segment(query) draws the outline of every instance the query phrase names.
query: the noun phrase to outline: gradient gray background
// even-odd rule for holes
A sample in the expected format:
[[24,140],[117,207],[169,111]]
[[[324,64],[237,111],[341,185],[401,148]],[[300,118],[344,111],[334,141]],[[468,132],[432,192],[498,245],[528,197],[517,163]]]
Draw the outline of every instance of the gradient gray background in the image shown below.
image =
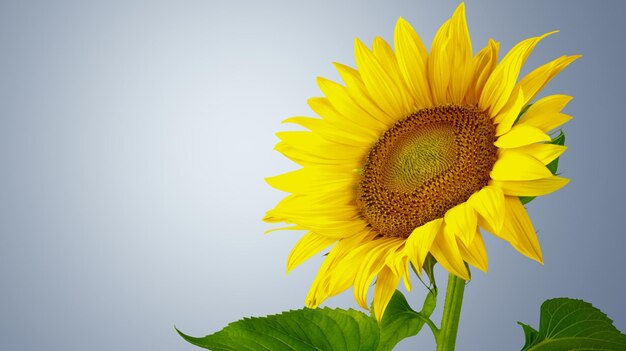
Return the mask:
[[[353,37],[359,37],[369,44],[376,34],[390,40],[398,16],[407,18],[429,46],[436,29],[453,13],[457,1],[348,2],[239,2],[179,1],[166,2],[2,1],[0,11],[0,350],[196,350],[174,334],[174,324],[191,335],[209,334],[244,316],[271,314],[300,307],[321,260],[318,256],[285,277],[286,256],[300,235],[284,231],[266,236],[261,218],[283,195],[265,185],[263,178],[295,167],[273,150],[281,120],[292,115],[311,115],[305,99],[320,94],[314,79],[319,75],[338,80],[331,61],[353,64]],[[558,28],[562,32],[540,43],[524,71],[563,54],[585,54],[551,83],[544,93],[564,93],[576,97],[565,110],[576,118],[566,126],[568,151],[562,159],[561,172],[573,181],[563,190],[528,206],[543,248],[545,267],[533,262],[493,237],[487,239],[490,273],[476,272],[466,291],[457,350],[518,350],[524,341],[517,320],[537,325],[541,301],[561,295],[585,299],[607,312],[620,330],[626,330],[624,198],[625,100],[624,44],[626,1],[556,1],[510,2],[483,1],[467,3],[467,16],[476,53],[491,36],[502,43],[503,53],[520,40]],[[435,347],[428,329],[418,337],[400,344],[397,350],[430,350]],[[329,300],[328,306],[355,307],[351,291]],[[425,293],[416,281],[409,299],[416,306]],[[445,287],[445,276],[440,272],[440,285]]]

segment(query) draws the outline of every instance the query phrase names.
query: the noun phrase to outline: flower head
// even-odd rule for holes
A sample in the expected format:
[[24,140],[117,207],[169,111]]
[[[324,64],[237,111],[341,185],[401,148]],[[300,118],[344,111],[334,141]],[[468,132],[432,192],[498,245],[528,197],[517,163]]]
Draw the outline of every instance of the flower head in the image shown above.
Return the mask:
[[516,45],[498,62],[499,44],[492,40],[474,56],[466,21],[463,3],[436,33],[429,53],[411,26],[401,18],[397,23],[394,36],[395,51],[381,38],[375,39],[371,50],[357,39],[355,43],[356,69],[336,63],[344,85],[319,77],[318,83],[325,97],[309,99],[309,106],[322,118],[294,117],[285,121],[301,125],[310,131],[278,132],[280,140],[276,149],[303,168],[267,180],[273,187],[291,193],[266,215],[265,221],[291,223],[289,228],[307,231],[291,252],[288,261],[288,271],[316,254],[332,246],[319,271],[306,300],[308,306],[315,307],[326,299],[353,286],[356,302],[367,309],[366,295],[370,284],[376,278],[374,302],[376,316],[381,316],[401,279],[410,290],[409,263],[420,271],[429,253],[448,271],[464,279],[470,279],[465,262],[486,272],[488,260],[480,228],[508,242],[523,255],[542,263],[542,254],[534,228],[519,197],[546,195],[563,187],[569,180],[553,174],[546,166],[565,151],[565,146],[555,145],[548,133],[572,118],[560,112],[572,98],[564,95],[550,95],[532,103],[539,91],[564,68],[581,56],[563,56],[539,67],[518,81],[520,69],[536,45],[550,33],[524,40]]

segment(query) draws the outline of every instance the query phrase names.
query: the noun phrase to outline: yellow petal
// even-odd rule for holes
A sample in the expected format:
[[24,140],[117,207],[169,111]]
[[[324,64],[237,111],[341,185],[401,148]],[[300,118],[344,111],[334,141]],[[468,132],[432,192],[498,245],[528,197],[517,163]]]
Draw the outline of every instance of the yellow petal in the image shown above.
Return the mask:
[[520,122],[525,119],[529,118],[531,119],[538,115],[557,113],[561,112],[570,101],[572,101],[572,97],[568,95],[557,94],[555,95],[549,95],[538,100],[530,106],[524,115],[520,120]]
[[[310,194],[292,194],[286,197],[276,205],[275,209],[290,210],[296,212],[307,212],[307,214],[319,212],[321,210],[329,211],[329,207],[333,210],[339,210],[344,207],[355,207],[353,204],[354,199],[353,190],[348,191],[331,193],[317,192]],[[320,167],[324,166],[316,166]]]
[[401,261],[397,266],[398,272],[398,276],[402,278],[405,286],[406,290],[410,292],[412,289],[412,285],[410,279],[410,273],[409,266],[408,268],[409,262],[408,258],[405,254]]
[[328,99],[324,98],[311,98],[307,100],[307,102],[310,108],[318,115],[330,124],[344,131],[358,135],[369,140],[377,140],[379,136],[378,127],[377,125],[370,124],[370,125],[352,121],[341,114],[335,109]]
[[279,142],[274,149],[284,155],[284,156],[302,166],[313,165],[349,165],[350,167],[357,168],[362,166],[357,160],[335,159],[330,159],[311,154],[300,149],[291,146],[283,142]]
[[499,124],[496,127],[496,136],[500,136],[506,133],[510,130],[521,111],[524,106],[523,102],[524,100],[524,95],[522,90],[518,90],[516,94],[514,102],[504,108],[499,114],[494,117],[494,122]]
[[553,177],[527,181],[505,181],[491,180],[490,183],[502,189],[505,194],[511,196],[541,196],[546,195],[560,189],[569,183],[569,179],[564,178],[557,176],[551,176]]
[[[264,234],[269,234],[278,231],[288,231],[303,230],[305,229],[301,227],[296,225],[297,226],[291,226],[275,228],[264,231]],[[265,218],[263,220],[267,222],[271,223],[271,221],[266,221]]]
[[385,130],[386,130],[386,125],[373,118],[356,103],[351,97],[348,92],[348,89],[337,83],[321,77],[317,77],[317,83],[321,90],[338,113],[354,123],[362,126],[366,126],[375,130],[377,134]]
[[525,92],[526,98],[525,104],[532,100],[541,89],[554,77],[570,64],[582,56],[583,55],[576,55],[572,56],[563,56],[539,67],[528,74],[517,83],[517,88],[521,89]]
[[288,131],[286,132],[279,132],[275,134],[286,144],[301,151],[301,152],[313,155],[321,158],[333,160],[346,160],[351,161],[355,158],[359,159],[370,149],[366,147],[356,147],[329,142],[314,133],[302,131]]
[[351,238],[341,239],[340,243],[344,244],[345,254],[337,257],[336,261],[331,266],[331,272],[328,277],[328,283],[326,287],[331,295],[339,294],[354,284],[354,281],[358,273],[358,270],[365,258],[367,253],[374,247],[378,246],[379,242],[374,242],[376,236],[371,233],[364,233],[364,235],[358,236]]
[[[368,289],[372,280],[380,271],[384,267],[386,259],[390,252],[395,251],[404,241],[404,239],[392,238],[376,239],[371,245],[367,245],[367,251],[359,252],[363,257],[362,261],[358,268],[354,283],[354,294],[356,302],[365,309],[369,309],[366,299]],[[347,255],[351,257],[353,255]]]
[[488,110],[491,115],[497,115],[507,102],[514,88],[522,66],[539,41],[549,35],[556,32],[551,32],[540,36],[527,39],[515,45],[496,67],[486,83],[479,101],[479,107],[484,110]]
[[503,224],[505,212],[504,195],[501,189],[496,186],[486,186],[471,196],[467,202],[480,216],[488,225],[486,229],[492,232],[497,232],[501,230]]
[[[347,254],[346,246],[341,241],[336,245],[334,246],[324,260],[318,271],[306,297],[305,302],[306,306],[310,308],[317,308],[324,300],[333,295],[329,293],[328,286],[328,280],[332,271],[331,267],[336,263],[339,258]],[[342,291],[346,290],[350,286],[348,283]]]
[[332,168],[321,166],[310,166],[298,170],[272,177],[266,178],[266,182],[271,186],[282,191],[293,193],[316,193],[322,191],[330,191],[339,189],[345,187],[349,187],[355,182],[356,176],[353,172],[346,171],[342,172]]
[[488,270],[488,258],[485,246],[479,229],[478,228],[474,239],[469,247],[466,247],[462,241],[457,241],[459,249],[464,260],[468,263],[485,272]]
[[374,298],[374,313],[378,321],[381,321],[387,306],[397,287],[400,279],[400,277],[395,275],[386,265],[378,274],[375,287]]
[[390,252],[385,261],[385,265],[397,276],[404,280],[404,284],[407,290],[407,291],[411,291],[411,287],[410,276],[408,268],[409,260],[404,247],[401,249],[394,252]]
[[288,258],[287,267],[287,272],[288,272],[313,256],[336,242],[335,239],[328,238],[313,232],[309,232],[303,236],[293,248]]
[[467,96],[466,97],[468,104],[473,105],[477,104],[487,80],[492,73],[497,64],[499,48],[500,44],[492,39],[490,39],[487,46],[480,51],[474,58],[472,64],[473,67],[472,80],[469,87]]
[[466,246],[470,245],[476,232],[477,221],[477,217],[476,213],[472,207],[466,203],[462,203],[453,207],[446,212],[444,216],[445,226],[445,230],[450,232],[455,236],[461,239]]
[[434,240],[440,231],[441,226],[443,222],[443,218],[438,218],[427,223],[415,229],[408,238],[405,244],[405,251],[410,260],[413,264],[416,270],[420,271],[423,264]]
[[337,209],[333,213],[332,208],[328,208],[323,212],[316,213],[315,211],[304,212],[275,209],[268,211],[263,220],[267,222],[284,222],[298,225],[299,227],[308,229],[319,233],[330,238],[339,239],[346,238],[361,234],[367,230],[367,223],[358,218],[358,212],[346,207],[346,211]]
[[305,219],[294,219],[293,222],[302,226],[334,239],[341,239],[350,237],[361,234],[367,230],[367,223],[361,220],[354,218],[352,220],[342,221],[329,221],[322,223],[316,218],[306,218],[311,221],[305,221]]
[[295,116],[286,119],[281,123],[293,123],[304,127],[317,134],[328,141],[352,146],[361,147],[365,145],[372,145],[375,139],[362,136],[356,133],[351,133],[333,126],[323,119],[300,116]]
[[538,160],[531,156],[523,153],[505,149],[501,149],[497,161],[496,161],[490,174],[491,178],[497,180],[531,180],[551,177],[552,173]]
[[533,126],[547,132],[569,121],[572,117],[565,114],[560,113],[563,108],[571,101],[572,97],[565,95],[553,95],[542,98],[532,105],[520,119],[519,123]]
[[458,247],[455,236],[450,232],[444,229],[442,233],[435,238],[430,251],[439,264],[440,264],[449,272],[465,280],[469,280],[469,275]]
[[520,124],[522,125],[517,125],[512,128],[506,133],[499,137],[497,141],[493,144],[500,148],[515,148],[543,141],[549,141],[552,139],[541,130],[533,126]]
[[360,234],[367,230],[368,224],[359,217],[358,210],[353,204],[353,193],[350,191],[345,193],[315,194],[293,194],[288,196],[279,202],[274,209],[268,211],[263,221],[274,222],[283,221],[287,223],[295,224],[307,229],[332,238],[338,239],[345,238]]
[[339,63],[334,63],[335,67],[348,88],[348,92],[353,99],[360,105],[362,109],[384,125],[388,125],[395,122],[397,118],[393,118],[384,111],[379,106],[370,96],[365,85],[362,80],[360,73],[355,69]]
[[511,244],[521,253],[526,256],[543,264],[541,251],[537,236],[526,210],[521,203],[518,197],[506,196],[505,198],[506,216],[504,224],[500,234],[503,237],[511,237],[516,239]]
[[448,100],[448,96],[447,91],[450,78],[450,62],[448,52],[448,45],[451,45],[449,36],[450,20],[447,20],[440,28],[437,32],[433,41],[427,63],[427,70],[433,101],[435,105],[445,104]]
[[523,116],[520,120],[520,122],[526,119],[532,119],[536,115],[540,115],[550,113],[557,113],[562,111],[572,99],[574,97],[560,94],[555,94],[544,97],[540,99],[531,105]]
[[528,119],[523,122],[525,124],[531,125],[546,132],[548,132],[554,129],[559,127],[568,122],[573,118],[567,114],[559,113],[554,114],[549,114],[539,115],[532,119]]
[[395,55],[392,49],[385,40],[379,37],[375,37],[372,49],[374,55],[395,84],[403,93],[402,95],[405,100],[403,105],[412,108],[415,104],[414,96],[404,92],[408,92],[408,87],[403,77]]
[[462,102],[468,90],[472,77],[473,70],[472,61],[472,45],[469,32],[466,21],[465,10],[465,6],[462,2],[455,11],[450,21],[450,28],[449,32],[450,42],[448,48],[450,64],[450,79],[448,88],[450,93],[451,101],[458,104]]
[[[354,230],[359,231],[367,225],[363,225],[358,221],[352,221],[359,215],[358,210],[354,209],[354,206],[318,206],[304,210],[280,205],[273,209],[268,211],[264,219],[266,221],[274,222],[278,219],[282,219],[292,223],[296,223],[305,228],[311,229],[314,228],[327,235],[335,237],[331,233],[337,232],[342,237],[347,236]],[[328,228],[333,225],[337,227],[334,228]]]
[[542,143],[525,146],[513,149],[515,151],[522,152],[532,156],[540,161],[545,165],[549,164],[551,162],[557,158],[566,151],[567,147],[562,145]]
[[[520,90],[524,91],[525,98],[524,105],[528,104],[545,85],[557,74],[564,68],[572,62],[582,56],[578,55],[579,56],[564,56],[555,60],[536,69],[523,78],[515,87],[512,94]],[[505,106],[507,106],[513,103],[512,99],[510,99]]]
[[362,79],[370,95],[386,113],[399,119],[404,117],[411,108],[403,103],[408,99],[403,98],[405,93],[399,88],[374,55],[360,40],[355,39],[355,59]]
[[424,45],[419,37],[408,22],[400,18],[396,25],[394,35],[394,45],[396,49],[398,63],[402,74],[409,87],[411,94],[416,99],[416,104],[420,107],[428,107],[432,106],[432,100],[426,72],[427,52]]
[[362,256],[355,256],[349,259],[348,255],[360,249],[368,249],[363,247],[364,243],[370,242],[374,239],[374,235],[370,233],[363,233],[365,234],[352,238],[340,240],[331,250],[324,260],[312,284],[306,299],[306,305],[311,308],[315,308],[327,298],[338,294],[344,291],[353,285],[357,270],[361,262]]

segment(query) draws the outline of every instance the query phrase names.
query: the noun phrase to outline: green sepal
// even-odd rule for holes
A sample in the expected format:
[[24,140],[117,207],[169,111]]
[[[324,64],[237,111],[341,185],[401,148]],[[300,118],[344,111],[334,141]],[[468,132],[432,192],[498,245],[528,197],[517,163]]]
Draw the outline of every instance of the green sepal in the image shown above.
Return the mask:
[[538,335],[538,331],[526,324],[519,322],[518,323],[523,329],[525,336],[525,345],[530,345],[536,340]]
[[613,326],[613,322],[601,311],[585,301],[566,298],[558,298],[545,301],[541,306],[539,331],[534,329],[528,325],[518,322],[523,328],[525,335],[525,344],[521,351],[554,351],[585,350],[622,351],[626,350],[626,336]]
[[[564,146],[565,142],[565,136],[564,131],[560,130],[558,135],[549,142],[549,144]],[[550,170],[553,175],[556,175],[558,169],[559,159],[560,158],[556,158],[556,159],[550,162],[546,167]]]
[[377,323],[367,315],[359,311],[324,308],[312,309],[306,308],[260,318],[246,318],[230,324],[219,332],[199,338],[188,336],[176,329],[179,334],[188,342],[199,347],[216,351],[252,351],[261,350],[284,351],[314,351],[318,350],[361,351],[376,351],[379,343],[380,333]]
[[[549,144],[559,145],[563,146],[565,143],[565,136],[564,131],[560,130],[558,135],[549,142]],[[557,175],[559,160],[560,156],[545,166],[550,170],[553,175]],[[535,199],[537,197],[519,197],[521,202],[525,205]]]
[[424,262],[423,267],[424,272],[425,272],[429,279],[430,283],[435,291],[435,296],[436,294],[437,287],[436,283],[434,271],[434,267],[437,263],[436,259],[429,253],[428,254]]
[[422,279],[422,275],[420,271],[419,272],[411,262],[410,265],[411,268],[416,275],[420,282],[429,290],[434,290],[435,296],[437,292],[437,287],[434,272],[434,267],[437,263],[436,259],[429,253],[428,254],[423,264],[422,268],[428,278],[428,284]]
[[513,124],[514,125],[516,125],[521,118],[533,104],[534,103],[532,103],[524,106],[521,110]]
[[[400,291],[396,290],[386,309],[382,319],[379,325],[381,333],[380,336],[380,342],[376,351],[391,351],[401,340],[415,335],[419,333],[428,319],[435,309],[437,300],[436,291],[433,289],[427,294],[421,311],[417,312],[412,309],[404,296]],[[374,309],[372,307],[372,318],[376,318],[373,313]]]

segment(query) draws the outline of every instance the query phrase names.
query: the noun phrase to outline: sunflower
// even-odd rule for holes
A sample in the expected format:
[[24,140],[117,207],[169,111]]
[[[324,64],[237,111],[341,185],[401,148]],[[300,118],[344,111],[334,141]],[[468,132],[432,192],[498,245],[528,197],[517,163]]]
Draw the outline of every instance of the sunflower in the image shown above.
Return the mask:
[[420,272],[429,254],[449,272],[465,280],[470,279],[466,263],[484,271],[488,269],[488,259],[480,228],[509,243],[523,255],[542,263],[542,254],[536,233],[520,197],[536,197],[556,191],[568,183],[568,179],[553,174],[546,166],[564,152],[566,147],[551,142],[550,132],[572,118],[560,112],[572,98],[565,95],[552,95],[534,101],[535,96],[554,76],[580,56],[563,56],[537,68],[518,81],[521,68],[537,43],[554,32],[520,41],[498,63],[499,43],[492,40],[474,56],[463,3],[436,33],[429,53],[411,25],[400,17],[394,31],[394,49],[380,37],[375,38],[371,50],[359,40],[355,41],[356,69],[339,63],[335,64],[345,86],[320,77],[317,81],[324,97],[308,99],[309,107],[322,118],[292,117],[284,122],[297,124],[309,130],[280,132],[276,150],[302,167],[297,170],[267,179],[270,186],[289,193],[263,220],[290,224],[285,229],[307,230],[290,254],[287,265],[288,271],[320,252],[332,247],[325,258],[306,299],[307,306],[314,308],[328,298],[353,287],[356,301],[367,310],[367,290],[375,278],[374,313],[380,318],[400,281],[410,290],[409,264]]

